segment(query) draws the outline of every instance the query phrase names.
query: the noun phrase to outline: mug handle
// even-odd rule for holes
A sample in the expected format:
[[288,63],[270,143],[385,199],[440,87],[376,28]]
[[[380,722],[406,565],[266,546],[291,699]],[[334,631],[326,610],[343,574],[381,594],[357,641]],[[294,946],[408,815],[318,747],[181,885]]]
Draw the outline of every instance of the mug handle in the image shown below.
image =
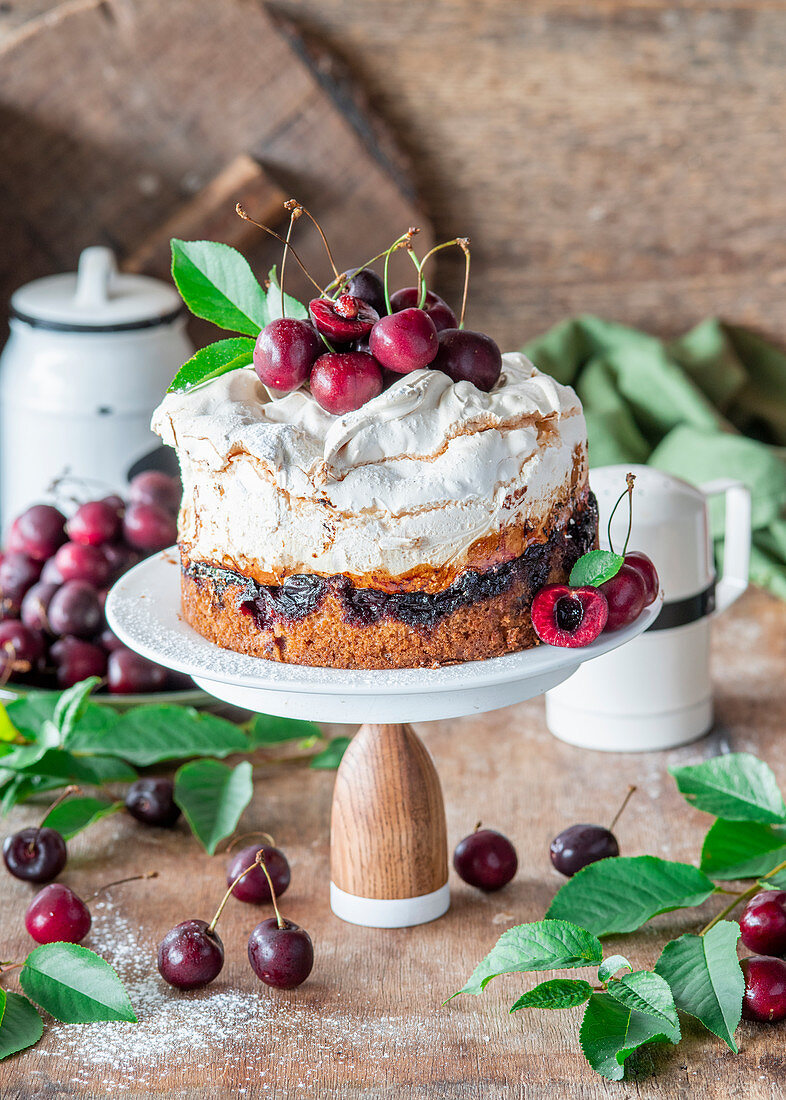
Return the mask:
[[716,613],[725,610],[746,590],[748,583],[751,537],[751,496],[749,488],[741,482],[733,479],[724,478],[700,485],[700,490],[707,498],[723,494],[725,498],[725,509],[723,571],[716,585]]

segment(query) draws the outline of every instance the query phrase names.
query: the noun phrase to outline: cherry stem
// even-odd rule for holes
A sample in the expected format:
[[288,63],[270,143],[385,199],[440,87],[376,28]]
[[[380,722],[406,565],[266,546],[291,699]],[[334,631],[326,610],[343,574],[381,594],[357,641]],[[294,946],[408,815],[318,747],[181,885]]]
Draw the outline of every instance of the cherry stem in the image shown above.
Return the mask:
[[290,220],[285,243],[281,266],[280,281],[280,304],[282,320],[286,316],[285,311],[285,294],[284,287],[286,263],[288,254],[291,248],[290,240],[295,222],[305,210],[293,199],[285,201],[284,207],[290,212]]
[[0,965],[0,978],[6,973],[14,969],[20,968],[24,965],[22,962],[14,963],[6,962],[2,962]]
[[225,907],[236,886],[245,876],[251,872],[258,863],[260,858],[263,854],[262,849],[256,852],[255,861],[242,871],[235,879],[229,887],[222,900],[215,914],[206,931],[212,934]]
[[116,886],[127,883],[137,881],[157,878],[159,874],[157,871],[150,871],[145,873],[123,878],[119,880],[115,880],[102,886],[85,900],[91,901],[105,891]]
[[30,853],[33,853],[38,836],[45,822],[52,812],[63,802],[73,794],[81,793],[80,787],[74,785],[68,785],[48,808],[36,830],[31,838],[28,849]]
[[[288,244],[287,240],[278,233],[269,227],[257,222],[249,216],[240,203],[236,203],[236,213],[242,218],[273,237],[286,246]],[[289,250],[303,272],[321,296],[322,290],[318,283],[314,280],[296,251],[290,244]]]
[[619,505],[627,494],[629,501],[629,516],[628,529],[622,556],[624,557],[627,547],[632,525],[632,498],[635,476],[631,473],[626,474],[626,489],[621,493],[614,506],[608,520],[607,533],[610,550],[614,553],[613,543],[611,535],[611,527],[614,516]]
[[233,839],[226,850],[226,854],[231,853],[234,848],[241,840],[253,837],[261,837],[269,842],[270,847],[275,847],[275,839],[267,832],[254,831],[242,834],[241,834]]
[[468,292],[470,259],[469,244],[469,238],[457,238],[433,246],[425,255],[419,265],[419,275],[418,290],[419,294],[418,307],[422,309],[426,301],[427,290],[422,272],[427,261],[438,252],[444,249],[455,246],[461,248],[465,256],[465,274],[461,313],[459,328],[463,328],[465,310]]
[[389,291],[389,265],[390,257],[393,252],[403,247],[409,251],[409,247],[412,237],[420,230],[414,227],[410,227],[406,233],[402,235],[383,253],[384,257],[384,296],[388,315],[392,314],[392,309]]
[[[341,278],[334,261],[333,255],[325,234],[320,224],[307,208],[298,203],[299,211],[305,214],[311,221],[316,228],[323,242],[328,258],[330,264],[334,274],[334,280]],[[297,200],[289,200],[290,203],[295,203]]]
[[285,924],[278,908],[275,890],[271,877],[267,869],[263,851],[259,851],[256,856],[256,863],[261,867],[266,878],[270,889],[272,902],[274,909],[278,928],[281,929],[285,927]]
[[482,825],[482,821],[480,820],[479,820],[474,827],[473,832],[474,833],[476,833],[481,829]]
[[[332,280],[321,292],[323,296],[329,296],[329,293],[338,285],[334,298],[338,296],[343,286],[348,283],[351,277],[349,271],[345,271]],[[383,250],[364,263],[361,267],[355,269],[355,273],[366,269],[379,260],[386,256],[388,250]],[[401,239],[411,241],[412,237],[421,231],[418,227],[410,227],[407,233]],[[409,249],[411,256],[413,250]]]
[[760,891],[761,882],[771,878],[780,871],[786,868],[786,861],[783,861],[766,874],[756,881],[754,885],[745,891],[737,895],[734,900],[730,903],[709,922],[698,934],[702,937],[737,907],[743,901],[747,902]]
[[625,809],[631,797],[637,789],[637,785],[630,785],[626,794],[621,804],[608,827],[608,831],[612,832]]

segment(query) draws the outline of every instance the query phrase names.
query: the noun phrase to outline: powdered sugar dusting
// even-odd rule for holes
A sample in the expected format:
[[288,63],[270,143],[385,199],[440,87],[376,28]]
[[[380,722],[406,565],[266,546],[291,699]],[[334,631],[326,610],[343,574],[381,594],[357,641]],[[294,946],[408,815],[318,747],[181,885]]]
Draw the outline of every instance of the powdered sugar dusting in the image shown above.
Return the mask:
[[394,1058],[400,1048],[417,1039],[421,1028],[416,1018],[368,1015],[368,1005],[353,1003],[354,1011],[327,1011],[310,1003],[304,988],[302,1004],[282,999],[260,984],[260,992],[209,988],[186,995],[170,989],[161,979],[152,960],[151,947],[110,900],[93,906],[94,925],[90,945],[116,969],[128,990],[139,1024],[105,1023],[78,1026],[52,1023],[45,1048],[38,1048],[38,1053],[53,1059],[66,1058],[75,1066],[73,1085],[100,1086],[107,1095],[160,1086],[162,1073],[179,1066],[191,1073],[206,1070],[206,1078],[215,1082],[217,1066],[234,1082],[249,1082],[254,1095],[276,1092],[286,1079],[300,1089],[307,1090],[328,1064],[340,1061],[344,1069],[362,1068],[362,1061]]

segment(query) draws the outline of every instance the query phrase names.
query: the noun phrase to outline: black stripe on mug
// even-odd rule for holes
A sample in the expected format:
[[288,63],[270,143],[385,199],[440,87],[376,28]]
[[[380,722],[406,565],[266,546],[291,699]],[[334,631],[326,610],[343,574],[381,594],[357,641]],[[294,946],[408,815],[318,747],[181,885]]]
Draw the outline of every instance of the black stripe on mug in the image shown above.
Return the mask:
[[689,624],[710,615],[715,610],[715,579],[709,586],[698,594],[679,600],[664,602],[662,609],[654,623],[649,627],[648,631],[671,629]]

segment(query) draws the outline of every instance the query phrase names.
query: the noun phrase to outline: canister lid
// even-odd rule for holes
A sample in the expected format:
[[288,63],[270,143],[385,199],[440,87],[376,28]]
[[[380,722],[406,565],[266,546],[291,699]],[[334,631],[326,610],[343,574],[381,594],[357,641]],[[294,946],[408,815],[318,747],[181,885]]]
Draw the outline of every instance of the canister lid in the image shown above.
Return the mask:
[[33,281],[18,289],[11,298],[11,317],[34,326],[62,331],[119,331],[149,327],[173,321],[182,311],[182,303],[176,289],[155,278],[118,272],[114,254],[109,248],[97,246],[87,248],[81,253],[77,272],[50,276]]

